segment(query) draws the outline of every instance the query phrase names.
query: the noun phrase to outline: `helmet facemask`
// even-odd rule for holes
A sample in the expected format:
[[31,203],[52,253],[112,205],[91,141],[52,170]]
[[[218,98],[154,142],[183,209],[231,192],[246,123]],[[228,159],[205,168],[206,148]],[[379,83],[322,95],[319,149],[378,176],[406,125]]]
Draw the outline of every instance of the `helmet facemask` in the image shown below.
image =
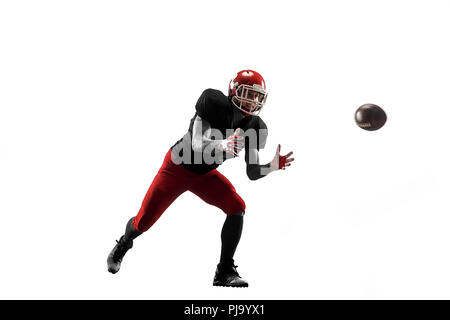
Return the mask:
[[258,115],[266,101],[267,97],[267,93],[262,86],[255,84],[251,86],[244,84],[240,84],[236,90],[236,94],[232,96],[231,100],[234,105],[243,112],[249,115]]

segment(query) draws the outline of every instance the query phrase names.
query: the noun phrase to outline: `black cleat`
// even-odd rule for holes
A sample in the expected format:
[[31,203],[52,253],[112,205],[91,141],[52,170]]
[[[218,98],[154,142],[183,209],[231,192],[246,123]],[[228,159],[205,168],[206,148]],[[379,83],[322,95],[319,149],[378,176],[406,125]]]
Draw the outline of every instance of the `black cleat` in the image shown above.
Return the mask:
[[218,264],[215,275],[214,279],[213,286],[234,287],[248,287],[248,282],[241,278],[236,269],[238,267],[234,265],[234,260],[223,262]]
[[127,242],[124,241],[124,236],[122,236],[119,241],[116,240],[117,244],[116,245],[112,250],[107,259],[108,271],[114,274],[118,272],[120,268],[122,260],[127,251],[133,246],[133,241]]

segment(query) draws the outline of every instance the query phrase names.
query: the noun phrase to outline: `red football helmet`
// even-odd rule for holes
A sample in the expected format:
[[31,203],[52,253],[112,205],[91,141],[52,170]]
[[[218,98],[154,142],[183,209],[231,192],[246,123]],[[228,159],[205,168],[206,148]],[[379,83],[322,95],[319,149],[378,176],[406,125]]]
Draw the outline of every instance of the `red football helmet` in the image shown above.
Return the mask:
[[265,82],[262,76],[258,72],[251,70],[244,70],[237,73],[237,75],[230,81],[228,94],[233,104],[243,112],[249,115],[258,115],[266,101],[267,95]]

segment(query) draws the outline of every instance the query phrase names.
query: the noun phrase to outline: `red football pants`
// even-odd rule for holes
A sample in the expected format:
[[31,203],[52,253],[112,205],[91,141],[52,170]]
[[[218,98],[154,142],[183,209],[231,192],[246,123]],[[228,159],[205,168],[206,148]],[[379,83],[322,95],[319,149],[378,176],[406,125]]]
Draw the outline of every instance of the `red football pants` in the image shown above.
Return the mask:
[[179,165],[174,164],[171,159],[171,151],[170,148],[164,159],[163,163],[147,192],[137,215],[132,222],[135,229],[141,232],[147,231],[159,218],[175,199],[183,193],[188,190],[195,194],[207,203],[217,207],[224,211],[228,215],[232,215],[236,213],[245,211],[245,204],[243,200],[236,192],[235,188],[228,179],[215,169],[203,175],[192,172]]

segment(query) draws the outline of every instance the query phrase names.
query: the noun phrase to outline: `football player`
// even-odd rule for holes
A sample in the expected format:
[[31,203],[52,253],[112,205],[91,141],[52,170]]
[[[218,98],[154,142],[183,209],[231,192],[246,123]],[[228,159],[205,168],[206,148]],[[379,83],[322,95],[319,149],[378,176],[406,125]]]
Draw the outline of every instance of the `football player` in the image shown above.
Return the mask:
[[186,191],[190,191],[209,204],[218,207],[227,215],[221,233],[221,256],[216,269],[213,286],[247,287],[248,283],[237,273],[233,258],[241,236],[245,207],[245,203],[229,180],[216,169],[225,160],[238,156],[241,150],[245,150],[246,174],[252,180],[257,180],[276,170],[285,169],[293,162],[293,151],[281,156],[279,144],[272,162],[265,164],[259,164],[259,150],[265,147],[267,136],[267,126],[258,115],[266,101],[267,95],[265,81],[260,74],[252,70],[242,70],[230,82],[228,96],[217,90],[208,89],[203,92],[196,104],[196,113],[192,119],[187,133],[169,149],[160,168],[147,192],[137,215],[128,221],[125,231],[107,258],[108,272],[115,273],[119,271],[123,257],[133,245],[133,240],[151,227],[176,198]]

